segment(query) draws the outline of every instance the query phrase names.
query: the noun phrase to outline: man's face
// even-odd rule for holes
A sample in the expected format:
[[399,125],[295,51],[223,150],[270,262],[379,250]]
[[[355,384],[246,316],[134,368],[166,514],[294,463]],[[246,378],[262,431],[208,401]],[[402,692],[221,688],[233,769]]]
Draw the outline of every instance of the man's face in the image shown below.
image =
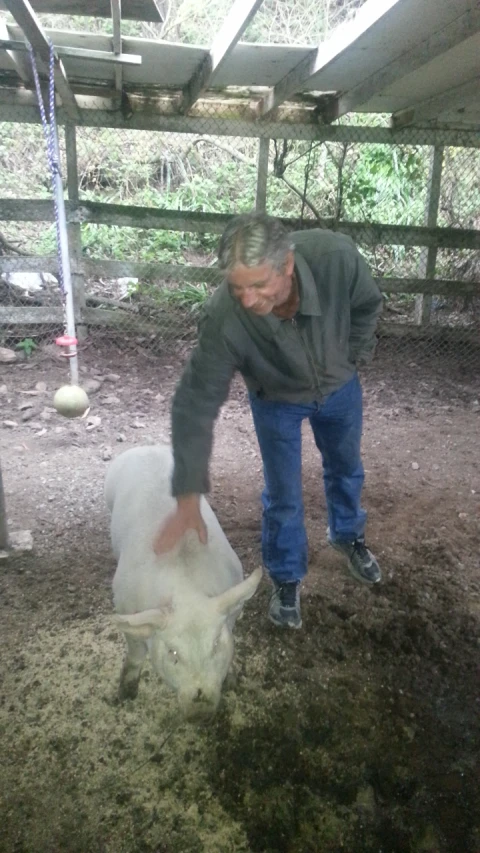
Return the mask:
[[279,271],[269,262],[253,267],[248,267],[238,263],[228,274],[228,281],[232,295],[239,301],[244,308],[260,316],[268,315],[273,309],[282,305],[288,300],[292,287],[292,278],[294,267],[294,253],[289,251],[283,268]]

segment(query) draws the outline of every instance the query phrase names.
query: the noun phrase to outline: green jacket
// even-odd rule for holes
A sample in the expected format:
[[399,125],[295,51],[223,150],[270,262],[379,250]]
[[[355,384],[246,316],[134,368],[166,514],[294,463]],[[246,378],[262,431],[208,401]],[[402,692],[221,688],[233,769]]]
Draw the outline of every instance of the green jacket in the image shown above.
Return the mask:
[[221,284],[207,303],[199,327],[199,339],[177,387],[172,407],[172,437],[174,457],[172,494],[204,493],[209,490],[208,469],[212,446],[214,421],[227,397],[232,378],[237,370],[242,374],[249,392],[269,400],[297,403],[320,401],[351,379],[358,364],[369,360],[375,348],[375,329],[382,302],[381,294],[365,262],[348,236],[326,230],[313,229],[292,234],[295,250],[295,270],[300,292],[299,310],[293,320],[282,320],[271,314],[262,317],[247,311],[231,296],[227,282]]

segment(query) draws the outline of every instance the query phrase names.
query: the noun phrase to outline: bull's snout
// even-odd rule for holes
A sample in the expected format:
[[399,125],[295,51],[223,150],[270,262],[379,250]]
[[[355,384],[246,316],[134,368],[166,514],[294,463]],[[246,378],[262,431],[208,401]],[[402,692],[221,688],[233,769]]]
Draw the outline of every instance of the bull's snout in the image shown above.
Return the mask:
[[180,708],[186,720],[199,722],[209,720],[215,713],[218,707],[220,696],[215,696],[207,695],[201,688],[197,688],[195,692],[187,698],[180,699]]

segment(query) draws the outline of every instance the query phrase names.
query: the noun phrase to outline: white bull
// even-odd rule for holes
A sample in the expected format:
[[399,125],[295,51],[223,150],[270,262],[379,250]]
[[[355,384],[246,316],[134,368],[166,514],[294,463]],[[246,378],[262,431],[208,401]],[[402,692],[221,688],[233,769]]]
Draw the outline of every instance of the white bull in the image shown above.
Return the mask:
[[126,636],[127,652],[121,675],[119,692],[121,698],[134,698],[137,694],[142,666],[148,651],[155,670],[177,694],[180,707],[187,719],[213,713],[219,704],[222,685],[231,666],[234,648],[232,630],[245,601],[253,596],[261,579],[262,569],[257,569],[245,580],[239,559],[230,545],[206,499],[202,497],[201,508],[208,532],[208,545],[201,544],[195,532],[188,532],[176,548],[160,557],[153,552],[153,541],[161,523],[175,507],[170,485],[173,462],[171,449],[165,446],[134,447],[112,461],[107,474],[105,488],[106,500],[111,513],[111,535],[113,550],[118,562],[113,584],[116,623]]

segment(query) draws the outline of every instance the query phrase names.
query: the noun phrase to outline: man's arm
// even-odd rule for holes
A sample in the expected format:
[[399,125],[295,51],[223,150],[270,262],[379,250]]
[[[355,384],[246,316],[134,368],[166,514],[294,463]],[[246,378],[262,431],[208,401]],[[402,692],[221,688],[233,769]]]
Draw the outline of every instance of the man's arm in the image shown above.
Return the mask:
[[227,397],[232,379],[237,367],[237,360],[225,341],[222,326],[213,315],[206,314],[199,325],[199,339],[181,378],[174,396],[172,410],[172,438],[174,461],[174,470],[172,480],[172,494],[176,497],[193,493],[202,494],[208,492],[210,487],[208,470],[213,440],[213,426],[220,409]]
[[172,409],[172,438],[174,461],[174,469],[172,479],[172,493],[177,499],[177,507],[158,531],[154,543],[154,549],[157,554],[165,553],[172,549],[188,529],[197,530],[200,541],[207,544],[207,530],[200,511],[200,496],[209,490],[208,468],[212,448],[214,423],[220,409],[227,397],[231,381],[237,367],[237,360],[225,342],[220,322],[207,312],[199,325],[199,341],[192,354],[175,392]]
[[372,276],[366,263],[359,252],[356,250],[351,256],[352,272],[349,291],[350,295],[350,330],[349,343],[351,360],[358,364],[364,364],[371,360],[375,349],[376,343],[375,331],[378,319],[382,309],[382,295]]

